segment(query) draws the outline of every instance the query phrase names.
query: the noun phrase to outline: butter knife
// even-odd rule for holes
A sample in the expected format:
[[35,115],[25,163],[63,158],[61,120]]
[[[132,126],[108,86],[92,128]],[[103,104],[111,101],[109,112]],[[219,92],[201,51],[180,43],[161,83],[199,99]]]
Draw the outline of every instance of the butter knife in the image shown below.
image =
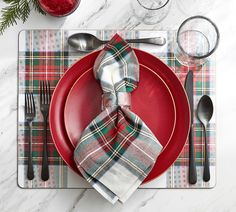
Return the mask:
[[193,99],[194,94],[193,91],[193,72],[190,70],[187,75],[186,77],[185,84],[185,89],[188,97],[190,108],[191,115],[190,113],[191,118],[191,122],[189,136],[189,183],[192,184],[196,184],[197,180],[196,168],[195,159],[194,143],[193,136],[193,116],[194,112]]

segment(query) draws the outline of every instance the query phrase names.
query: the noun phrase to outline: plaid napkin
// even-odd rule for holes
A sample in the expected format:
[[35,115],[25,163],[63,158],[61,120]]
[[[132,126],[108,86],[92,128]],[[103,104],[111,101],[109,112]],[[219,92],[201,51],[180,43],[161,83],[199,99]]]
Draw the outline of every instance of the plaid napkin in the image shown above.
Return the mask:
[[130,196],[138,187],[149,173],[162,149],[161,145],[147,126],[137,115],[130,111],[130,93],[138,86],[139,76],[139,64],[135,54],[131,47],[117,33],[105,47],[96,60],[94,67],[94,77],[99,80],[103,91],[102,111],[86,128],[82,134],[81,138],[78,143],[74,153],[74,158],[78,168],[87,181],[100,193],[113,204],[118,200],[122,202],[126,201]]

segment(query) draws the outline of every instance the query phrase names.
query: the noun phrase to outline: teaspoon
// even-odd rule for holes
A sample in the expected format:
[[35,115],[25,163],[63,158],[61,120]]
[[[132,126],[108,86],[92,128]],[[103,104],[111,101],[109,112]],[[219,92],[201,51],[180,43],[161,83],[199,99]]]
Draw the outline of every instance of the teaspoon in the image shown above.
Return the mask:
[[206,183],[207,182],[210,180],[209,159],[209,155],[207,141],[206,129],[209,122],[212,117],[213,113],[213,104],[211,98],[207,95],[203,95],[199,101],[197,109],[197,116],[203,127],[204,136],[205,150],[205,159],[204,164],[203,179]]
[[[84,52],[88,52],[92,51],[96,49],[102,45],[107,43],[108,42],[110,41],[106,40],[101,40],[99,39],[95,36],[91,34],[87,33],[77,33],[70,36],[69,36],[68,40],[68,44],[73,48],[78,51]],[[162,46],[166,43],[166,39],[162,37],[152,37],[154,38],[149,38],[131,39],[127,39],[125,40],[129,43],[142,43],[151,44],[155,45]]]

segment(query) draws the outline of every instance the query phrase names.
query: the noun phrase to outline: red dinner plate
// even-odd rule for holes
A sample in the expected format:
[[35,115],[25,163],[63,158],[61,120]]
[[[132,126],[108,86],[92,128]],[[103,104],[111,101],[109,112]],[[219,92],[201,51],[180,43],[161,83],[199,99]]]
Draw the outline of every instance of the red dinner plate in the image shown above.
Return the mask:
[[[187,139],[190,125],[190,113],[189,106],[186,94],[180,82],[172,70],[157,58],[141,50],[135,49],[135,52],[141,65],[141,69],[145,69],[150,72],[155,72],[169,89],[174,101],[176,115],[174,131],[168,144],[159,156],[153,169],[144,182],[148,182],[156,178],[171,166],[181,152]],[[64,110],[67,97],[74,83],[93,66],[95,60],[98,55],[99,51],[98,52],[94,52],[88,55],[77,62],[65,73],[58,83],[54,91],[51,102],[49,118],[52,137],[56,147],[59,153],[68,166],[72,168],[76,172],[80,174],[73,159],[73,154],[74,148],[70,141],[66,131],[64,120]],[[85,111],[89,101],[93,99],[94,95],[91,95],[87,101],[83,102]],[[136,112],[136,107],[133,103],[132,111]],[[152,112],[151,116],[157,116],[158,114]],[[146,123],[145,117],[141,117]],[[134,91],[132,95],[139,91]],[[94,87],[99,85],[95,83]],[[147,107],[148,109],[148,102],[146,102]],[[96,98],[100,97],[98,94]],[[96,115],[97,112],[93,114]]]
[[[137,114],[147,125],[152,131],[164,148],[170,140],[175,127],[176,116],[175,105],[171,92],[164,82],[156,72],[152,71],[141,65],[140,68],[140,79],[138,87],[132,94],[132,103],[131,110]],[[75,83],[69,93],[65,104],[64,117],[65,125],[68,136],[73,146],[75,147],[84,129],[101,111],[101,101],[102,91],[98,81],[94,77],[92,67],[90,69],[84,72]]]

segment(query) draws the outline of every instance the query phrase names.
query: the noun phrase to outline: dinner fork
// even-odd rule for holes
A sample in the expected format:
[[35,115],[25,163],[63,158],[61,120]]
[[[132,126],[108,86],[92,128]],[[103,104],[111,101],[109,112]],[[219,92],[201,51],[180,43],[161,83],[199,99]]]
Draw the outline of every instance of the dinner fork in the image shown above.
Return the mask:
[[35,117],[36,112],[35,111],[35,105],[33,95],[33,93],[27,91],[25,94],[25,119],[27,122],[29,126],[29,141],[28,158],[28,162],[27,177],[30,181],[31,180],[34,178],[34,173],[32,159],[32,123]]
[[40,81],[40,109],[43,116],[44,122],[44,127],[43,136],[44,134],[43,148],[42,165],[41,178],[43,181],[47,181],[49,178],[49,174],[48,159],[47,140],[47,123],[49,112],[50,101],[51,99],[50,86],[49,81]]

